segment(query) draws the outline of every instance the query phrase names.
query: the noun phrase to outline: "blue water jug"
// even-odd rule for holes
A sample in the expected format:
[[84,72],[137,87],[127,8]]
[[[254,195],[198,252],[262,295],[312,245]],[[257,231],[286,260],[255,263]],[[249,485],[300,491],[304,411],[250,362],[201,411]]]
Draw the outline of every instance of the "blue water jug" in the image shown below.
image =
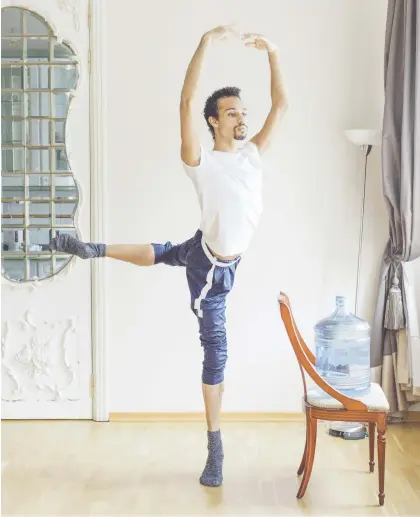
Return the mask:
[[318,322],[315,326],[316,360],[316,369],[323,378],[338,391],[346,393],[350,390],[364,390],[369,388],[371,379],[370,368],[370,328],[367,322],[347,311],[346,304],[346,298],[342,296],[336,296],[336,310],[328,317]]

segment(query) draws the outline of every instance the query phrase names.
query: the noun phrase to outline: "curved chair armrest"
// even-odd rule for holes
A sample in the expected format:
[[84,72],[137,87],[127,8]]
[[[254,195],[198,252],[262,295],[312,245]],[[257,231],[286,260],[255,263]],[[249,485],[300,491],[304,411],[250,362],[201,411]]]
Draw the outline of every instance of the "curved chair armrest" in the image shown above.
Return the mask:
[[302,345],[298,337],[291,311],[288,297],[284,293],[280,293],[278,300],[279,302],[281,315],[290,341],[293,347],[298,360],[308,374],[319,388],[335,399],[342,403],[346,410],[351,410],[368,411],[367,406],[359,400],[348,397],[337,391],[321,377],[307,356],[304,352]]
[[296,333],[302,348],[304,351],[306,355],[312,364],[315,365],[316,361],[315,354],[311,351],[302,337],[298,329],[292,313],[289,297],[284,293],[280,291],[280,295],[277,297],[280,303],[283,299],[285,302],[289,307],[291,316]]

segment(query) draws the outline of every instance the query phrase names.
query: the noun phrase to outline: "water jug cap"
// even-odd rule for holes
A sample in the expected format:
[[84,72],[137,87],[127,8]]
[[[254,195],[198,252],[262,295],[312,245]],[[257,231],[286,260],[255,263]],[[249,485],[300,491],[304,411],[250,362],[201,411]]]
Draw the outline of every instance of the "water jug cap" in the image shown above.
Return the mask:
[[337,295],[336,298],[336,306],[339,307],[345,307],[346,305],[347,298],[345,296]]

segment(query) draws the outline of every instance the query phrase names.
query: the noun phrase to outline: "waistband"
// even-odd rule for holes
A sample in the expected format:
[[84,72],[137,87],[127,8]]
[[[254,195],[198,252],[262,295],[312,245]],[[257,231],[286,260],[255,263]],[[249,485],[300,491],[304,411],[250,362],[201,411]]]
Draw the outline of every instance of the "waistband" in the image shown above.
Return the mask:
[[213,265],[216,265],[220,267],[228,267],[235,263],[239,261],[241,257],[240,255],[234,259],[228,260],[222,260],[214,256],[210,249],[206,243],[204,237],[204,235],[201,235],[201,243],[203,250],[207,257]]

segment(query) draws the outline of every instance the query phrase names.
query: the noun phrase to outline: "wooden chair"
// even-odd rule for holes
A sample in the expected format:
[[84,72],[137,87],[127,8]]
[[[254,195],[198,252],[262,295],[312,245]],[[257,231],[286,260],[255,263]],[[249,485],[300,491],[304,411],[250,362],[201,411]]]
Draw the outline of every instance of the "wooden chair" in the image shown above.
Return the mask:
[[[298,475],[304,474],[297,496],[299,498],[303,497],[309,482],[314,461],[318,420],[331,421],[360,422],[369,424],[369,436],[370,472],[374,471],[375,428],[377,428],[378,463],[379,483],[379,504],[383,506],[385,496],[384,491],[385,453],[387,417],[389,410],[389,405],[383,390],[378,384],[372,383],[369,393],[359,398],[350,398],[337,391],[320,376],[315,368],[315,357],[303,340],[298,330],[293,317],[289,300],[285,293],[280,293],[279,300],[281,316],[298,361],[304,388],[304,402],[306,417],[306,441],[302,460],[298,470]],[[325,394],[318,390],[307,390],[305,372]]]

